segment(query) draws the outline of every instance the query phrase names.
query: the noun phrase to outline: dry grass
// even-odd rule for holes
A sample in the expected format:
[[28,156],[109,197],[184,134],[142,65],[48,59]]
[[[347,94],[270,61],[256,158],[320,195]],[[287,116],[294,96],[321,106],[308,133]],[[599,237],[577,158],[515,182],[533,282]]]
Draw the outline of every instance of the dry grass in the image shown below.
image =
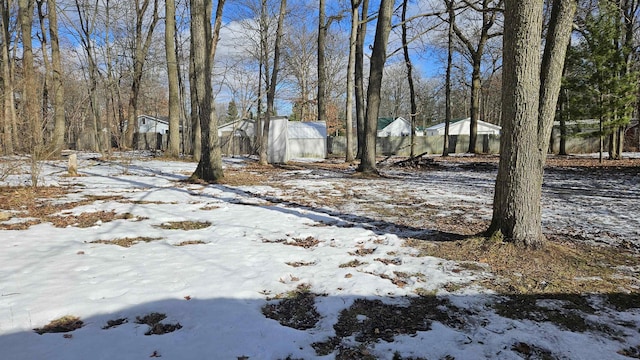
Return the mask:
[[225,169],[224,178],[219,182],[224,185],[235,186],[244,186],[263,185],[269,183],[269,176],[278,170],[271,166],[262,166],[256,163],[250,164],[241,168],[229,168]]
[[156,227],[167,230],[186,230],[184,231],[193,230],[197,230],[206,228],[212,226],[211,222],[189,221],[175,221],[171,222],[167,222],[159,225],[153,225]]
[[83,321],[79,318],[75,316],[68,315],[52,321],[48,324],[41,328],[34,329],[35,332],[41,335],[45,333],[64,333],[73,331],[80,328],[84,325]]
[[637,254],[609,247],[592,246],[584,244],[550,241],[544,248],[536,250],[528,249],[496,239],[476,238],[447,242],[433,242],[417,240],[407,240],[406,245],[420,249],[420,256],[434,256],[456,261],[466,262],[464,267],[471,270],[469,262],[485,263],[497,278],[481,284],[504,294],[554,294],[571,293],[575,294],[590,293],[614,293],[622,291],[637,292],[640,281],[637,273],[624,273],[619,267],[640,267],[640,260]]
[[71,188],[55,187],[0,187],[0,202],[2,209],[13,211],[12,216],[19,218],[28,218],[28,220],[9,224],[0,224],[0,229],[9,230],[25,230],[31,226],[44,222],[51,222],[54,226],[62,228],[69,226],[75,226],[83,228],[95,225],[98,221],[107,222],[119,219],[132,219],[138,221],[143,219],[127,213],[123,214],[117,214],[113,211],[107,211],[89,212],[78,215],[65,214],[61,215],[51,215],[99,201],[122,200],[121,196],[108,195],[102,196],[90,195],[79,201],[59,203],[52,202],[61,198],[71,192]]
[[201,240],[187,240],[189,241],[184,241],[174,245],[175,246],[183,246],[194,245],[205,244],[207,243]]
[[89,242],[95,244],[107,244],[116,245],[127,248],[141,242],[146,242],[146,243],[162,239],[163,238],[141,237],[137,237],[131,238],[127,237],[125,238],[121,238],[110,240],[97,240]]
[[76,215],[72,215],[50,216],[45,218],[45,221],[51,222],[56,227],[62,228],[72,226],[82,228],[87,228],[93,226],[99,222],[105,223],[120,219],[139,221],[145,218],[136,217],[129,213],[118,214],[114,210],[110,211],[87,212]]

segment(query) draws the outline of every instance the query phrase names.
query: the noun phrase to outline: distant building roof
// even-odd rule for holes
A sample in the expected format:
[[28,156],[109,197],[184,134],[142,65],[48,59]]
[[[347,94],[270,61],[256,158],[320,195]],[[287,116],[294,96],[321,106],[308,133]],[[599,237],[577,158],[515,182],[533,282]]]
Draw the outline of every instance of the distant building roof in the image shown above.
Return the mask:
[[393,122],[394,120],[395,122],[395,118],[391,117],[379,117],[377,121],[377,130],[379,131],[383,129]]

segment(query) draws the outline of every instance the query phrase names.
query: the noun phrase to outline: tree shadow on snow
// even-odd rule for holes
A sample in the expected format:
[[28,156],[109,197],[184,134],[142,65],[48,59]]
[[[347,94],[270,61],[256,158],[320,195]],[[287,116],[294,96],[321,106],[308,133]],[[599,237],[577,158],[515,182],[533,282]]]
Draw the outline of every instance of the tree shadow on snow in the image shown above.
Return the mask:
[[80,314],[63,314],[73,319],[74,326],[46,329],[45,321],[32,322],[32,314],[58,314],[58,309],[21,309],[19,304],[13,304],[10,323],[7,313],[3,314],[0,344],[3,359],[94,359],[139,359],[159,357],[166,359],[305,359],[320,358],[351,359],[492,359],[637,358],[640,354],[640,339],[639,294],[611,294],[455,295],[396,297],[327,296],[310,292],[294,292],[281,299],[237,299],[223,298],[201,299],[196,296],[153,301],[85,317]]

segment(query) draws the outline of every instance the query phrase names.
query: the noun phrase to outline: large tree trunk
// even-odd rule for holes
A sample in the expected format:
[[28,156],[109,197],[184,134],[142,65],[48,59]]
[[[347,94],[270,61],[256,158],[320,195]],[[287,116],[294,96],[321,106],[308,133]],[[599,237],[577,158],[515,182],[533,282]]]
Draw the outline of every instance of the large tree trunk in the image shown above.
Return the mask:
[[[262,63],[260,68],[265,70],[260,77],[261,82],[264,75],[265,88],[267,93],[268,93],[271,86],[270,81],[270,71],[268,57],[268,36],[267,13],[267,0],[261,0],[260,27],[260,37],[261,57]],[[262,165],[268,165],[268,140],[270,128],[270,119],[271,115],[267,106],[267,110],[262,118],[263,123],[260,125],[260,128],[258,140],[260,144],[259,149],[259,163]],[[262,95],[260,92],[258,105],[261,106]],[[257,118],[261,118],[260,113]]]
[[328,28],[326,20],[326,0],[319,0],[318,25],[318,42],[317,55],[318,91],[317,96],[318,118],[319,121],[326,121],[326,104],[325,100],[326,92],[326,70],[325,57],[326,39]]
[[354,138],[353,129],[353,109],[354,77],[356,54],[356,45],[358,29],[358,9],[360,4],[360,0],[351,0],[351,29],[349,43],[349,56],[347,70],[347,82],[346,86],[347,90],[346,101],[346,152],[345,161],[348,163],[354,162],[355,158],[353,150],[353,142]]
[[480,61],[482,55],[480,54],[477,61],[474,59],[472,74],[471,93],[471,103],[470,126],[470,132],[468,153],[477,153],[477,137],[478,123],[480,112],[481,88],[482,84],[481,77]]
[[355,72],[354,76],[355,82],[356,123],[357,143],[357,158],[362,159],[362,148],[364,143],[365,131],[365,103],[364,80],[364,43],[366,34],[368,7],[369,0],[363,0],[362,3],[360,22],[358,26],[358,31],[356,39],[356,47]]
[[[211,21],[212,6],[210,1],[204,0],[191,0],[191,26],[192,44],[191,55],[193,59],[196,88],[196,94],[191,94],[197,98],[198,112],[202,134],[202,145],[201,158],[195,171],[191,176],[192,180],[199,179],[211,182],[218,182],[224,177],[217,128],[217,116],[213,103],[211,77],[212,69],[212,60],[215,54],[213,46],[214,40],[218,35],[212,36]],[[217,14],[221,16],[224,0],[219,0],[216,15],[216,21],[221,21]]]
[[489,229],[490,234],[500,233],[510,241],[530,247],[541,247],[545,242],[541,224],[541,191],[544,167],[558,94],[566,49],[568,44],[575,7],[575,0],[554,0],[542,63],[540,59],[540,50],[543,8],[541,2],[534,0],[506,0],[505,5],[505,23],[503,57],[503,112],[504,124],[501,138],[499,170],[495,188],[492,222]]
[[54,129],[52,140],[52,152],[58,156],[61,150],[65,147],[65,141],[64,136],[66,128],[65,125],[65,101],[62,64],[60,50],[58,34],[57,9],[56,0],[47,0],[47,6],[49,14],[49,30],[51,42],[51,64],[52,68],[51,87],[53,95]]
[[2,88],[0,92],[3,98],[2,107],[2,128],[4,136],[2,137],[3,146],[0,150],[5,154],[12,154],[14,150],[13,136],[15,132],[13,125],[16,121],[15,105],[14,100],[14,83],[12,67],[13,62],[9,55],[10,44],[9,21],[9,10],[7,1],[0,2],[0,35],[1,55],[0,66],[2,69]]
[[191,111],[190,115],[191,123],[191,136],[193,160],[199,162],[202,156],[202,135],[198,105],[196,81],[196,73],[193,52],[195,48],[194,37],[191,35],[190,40],[191,53],[189,61],[189,75],[190,105]]
[[389,35],[391,28],[391,20],[394,2],[393,0],[381,0],[376,29],[373,48],[370,63],[369,85],[367,91],[367,105],[365,125],[365,134],[361,162],[358,171],[367,174],[378,174],[376,166],[376,146],[377,124],[380,102],[380,93],[384,67],[386,60],[386,49]]
[[34,64],[32,41],[31,36],[34,6],[34,0],[18,0],[19,10],[19,20],[23,46],[23,116],[30,126],[30,147],[29,151],[40,151],[39,148],[43,143],[41,118],[38,109],[38,102],[36,74]]
[[452,58],[454,49],[453,45],[455,16],[455,12],[453,0],[445,0],[445,5],[446,3],[449,18],[448,31],[447,65],[445,79],[445,124],[442,156],[445,157],[449,155],[449,129],[452,118],[451,87]]
[[176,29],[176,15],[175,0],[165,0],[165,7],[166,12],[165,21],[165,49],[167,62],[169,114],[169,132],[168,139],[167,156],[172,157],[178,157],[180,153],[180,115],[181,111],[179,90],[178,63],[176,52],[176,43],[175,39]]

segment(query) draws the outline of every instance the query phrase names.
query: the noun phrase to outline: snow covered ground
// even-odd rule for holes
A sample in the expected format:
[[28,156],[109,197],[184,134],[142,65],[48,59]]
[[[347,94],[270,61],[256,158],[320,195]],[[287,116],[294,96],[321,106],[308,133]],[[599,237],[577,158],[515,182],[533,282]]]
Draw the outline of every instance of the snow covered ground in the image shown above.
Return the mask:
[[[282,359],[350,358],[501,359],[542,358],[582,359],[623,359],[640,351],[640,309],[634,308],[615,311],[599,305],[597,296],[591,300],[595,311],[587,316],[590,323],[606,324],[608,332],[572,332],[555,324],[499,316],[492,306],[502,298],[476,285],[449,292],[444,289],[445,284],[465,284],[477,277],[491,277],[490,273],[462,268],[452,261],[419,255],[417,250],[403,245],[404,237],[427,238],[437,230],[446,231],[450,222],[468,224],[469,234],[483,229],[490,217],[495,172],[442,167],[428,172],[393,169],[386,171],[387,177],[379,180],[353,179],[346,172],[299,168],[279,172],[278,183],[243,186],[189,184],[181,182],[196,168],[194,163],[136,159],[129,161],[103,161],[90,154],[81,154],[79,170],[81,177],[65,177],[65,162],[48,162],[41,167],[41,185],[71,187],[71,192],[53,203],[84,201],[54,215],[65,217],[103,211],[122,215],[112,221],[97,221],[86,228],[75,225],[57,227],[46,221],[21,230],[0,230],[0,359],[12,360],[33,359],[141,359],[160,356],[164,359]],[[559,172],[545,176],[544,217],[546,231],[593,242],[640,244],[640,178],[633,174],[622,177],[591,176],[571,182]],[[406,305],[418,293],[427,293],[444,302],[436,306],[460,322],[432,320],[421,331],[398,331],[391,339],[359,340],[358,335],[339,336],[340,345],[326,355],[315,348],[335,337],[340,314],[359,299],[380,300],[383,304]],[[263,308],[293,294],[312,292],[319,317],[309,329],[294,329],[264,315]],[[38,334],[34,331],[65,315],[77,316],[84,326],[71,332]],[[161,323],[176,331],[147,335],[150,326],[136,321],[153,312],[167,315]],[[440,215],[443,221],[407,222],[401,215],[408,210]],[[0,185],[28,184],[28,174],[9,175]],[[225,159],[226,168],[244,167],[243,159]],[[13,224],[30,220],[14,216],[0,224]],[[355,321],[366,322],[371,314],[358,314]],[[562,306],[560,302],[548,301],[542,305],[552,308]],[[177,230],[178,222],[199,226]],[[109,241],[129,242],[127,248]]]

